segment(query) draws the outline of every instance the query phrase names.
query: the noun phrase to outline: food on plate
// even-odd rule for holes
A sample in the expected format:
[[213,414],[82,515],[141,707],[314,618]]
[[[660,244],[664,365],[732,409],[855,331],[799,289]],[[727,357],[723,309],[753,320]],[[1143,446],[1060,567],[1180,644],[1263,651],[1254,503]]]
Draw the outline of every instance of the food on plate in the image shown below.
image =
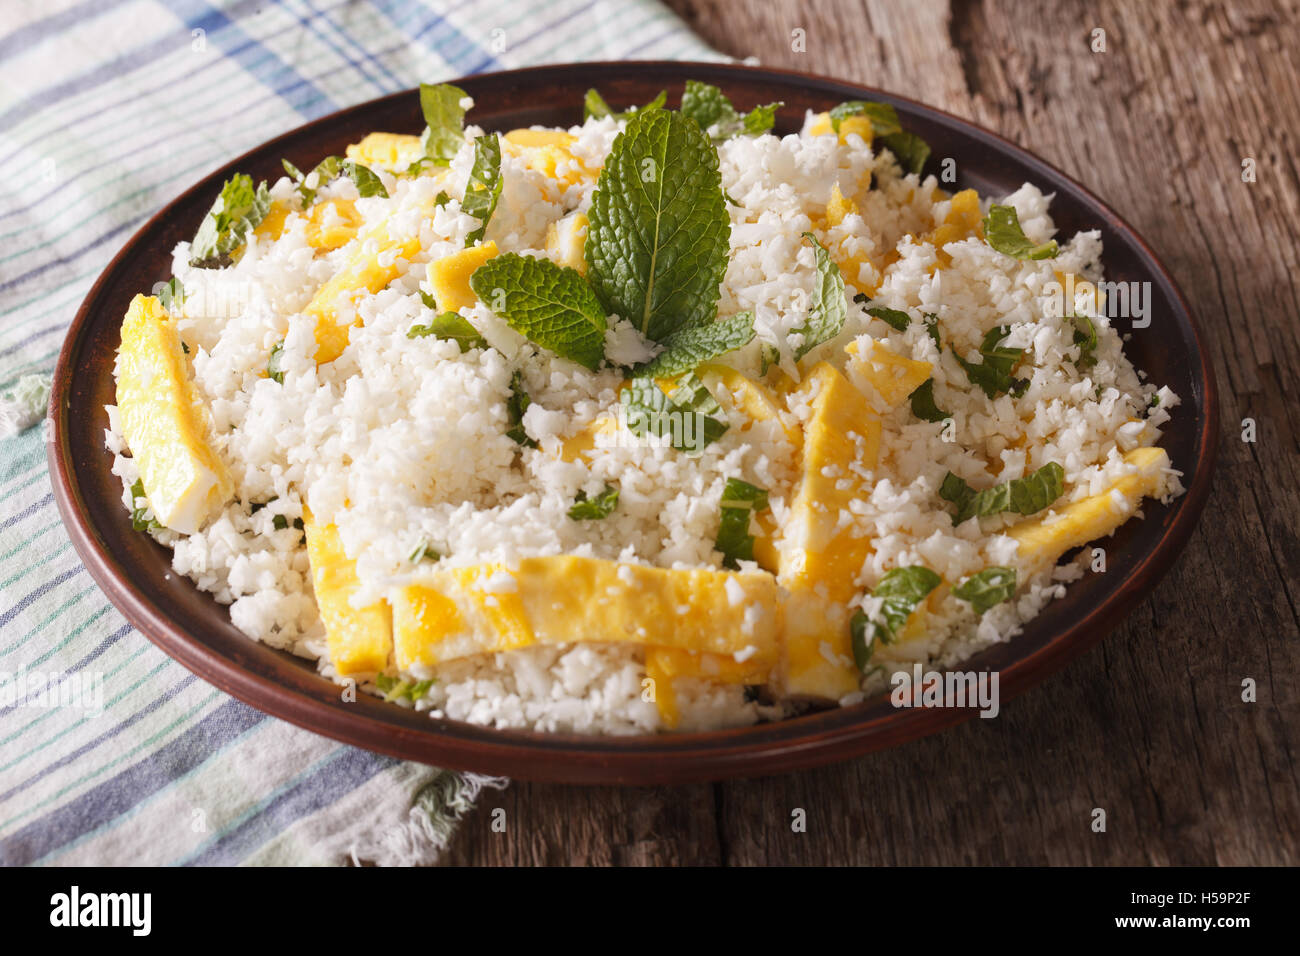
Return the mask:
[[107,442],[134,527],[172,550],[172,567],[223,604],[248,637],[316,661],[322,675],[427,714],[500,727],[617,734],[738,726],[866,699],[917,663],[947,668],[1016,633],[1094,561],[1093,550],[1152,499],[1167,501],[1183,491],[1159,437],[1179,398],[1132,367],[1107,305],[1098,231],[1057,237],[1046,196],[1031,184],[997,198],[958,188],[889,104],[854,101],[805,117],[799,133],[774,134],[779,102],[740,109],[717,87],[689,82],[676,110],[665,98],[617,112],[593,89],[578,126],[489,132],[473,125],[472,100],[454,85],[422,86],[423,134],[374,131],[336,157],[289,157],[275,182],[232,176],[154,294],[136,296],[124,318]]

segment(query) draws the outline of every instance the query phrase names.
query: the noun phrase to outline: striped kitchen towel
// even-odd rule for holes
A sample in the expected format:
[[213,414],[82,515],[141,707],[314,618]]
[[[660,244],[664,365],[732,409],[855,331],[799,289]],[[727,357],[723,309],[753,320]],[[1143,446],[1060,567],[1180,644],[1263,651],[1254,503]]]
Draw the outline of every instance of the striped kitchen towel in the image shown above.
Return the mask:
[[355,859],[386,863],[432,862],[481,788],[504,782],[403,762],[338,744],[262,714],[203,683],[137,633],[98,591],[71,546],[53,506],[41,427],[34,427],[64,330],[98,273],[144,220],[203,174],[280,132],[337,109],[425,82],[543,62],[631,58],[719,59],[666,8],[647,0],[64,0],[5,6],[0,50],[0,396],[0,523],[0,862],[8,864],[333,864]]

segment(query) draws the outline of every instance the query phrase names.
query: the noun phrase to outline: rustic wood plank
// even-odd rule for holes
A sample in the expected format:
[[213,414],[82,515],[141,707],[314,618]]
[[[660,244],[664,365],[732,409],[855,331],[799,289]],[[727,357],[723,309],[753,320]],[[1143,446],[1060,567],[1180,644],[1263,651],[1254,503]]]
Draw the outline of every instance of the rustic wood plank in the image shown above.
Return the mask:
[[[732,863],[1294,864],[1300,861],[1300,776],[1296,758],[1300,662],[1300,412],[1295,375],[1300,366],[1300,178],[1296,164],[1300,85],[1290,59],[1300,44],[1300,8],[1289,2],[1034,3],[972,2],[845,3],[820,0],[667,0],[680,16],[723,52],[777,66],[842,77],[920,99],[999,131],[1077,177],[1123,214],[1152,243],[1199,313],[1222,389],[1223,444],[1215,491],[1192,544],[1164,582],[1120,630],[1053,680],[1005,706],[998,720],[978,721],[895,751],[802,774],[700,787],[627,791],[518,785],[489,799],[458,835],[449,863]],[[493,835],[490,809],[500,804],[516,829]],[[1107,810],[1107,832],[1091,831],[1093,807]],[[1106,29],[1106,53],[1089,49],[1092,29]],[[791,50],[791,29],[806,30],[806,53]],[[1256,420],[1258,441],[1241,441],[1241,421]],[[791,812],[805,810],[808,832],[791,832]],[[1257,682],[1257,703],[1242,702],[1242,680]],[[1257,182],[1241,182],[1241,163],[1256,160]]]

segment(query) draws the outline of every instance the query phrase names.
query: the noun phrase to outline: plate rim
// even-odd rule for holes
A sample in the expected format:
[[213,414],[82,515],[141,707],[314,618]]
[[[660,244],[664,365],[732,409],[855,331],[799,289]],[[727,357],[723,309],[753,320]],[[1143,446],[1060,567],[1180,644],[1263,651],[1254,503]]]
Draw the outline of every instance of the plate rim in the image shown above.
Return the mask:
[[[143,594],[96,534],[75,477],[74,451],[69,441],[67,411],[75,373],[74,360],[88,334],[102,290],[146,234],[178,206],[257,155],[286,140],[417,93],[413,87],[324,115],[270,138],[201,177],[142,223],[96,278],[63,337],[50,396],[51,435],[46,449],[56,504],[77,553],[106,597],[158,648],[204,680],[262,712],[339,741],[387,755],[457,769],[558,783],[639,785],[694,782],[799,770],[903,744],[973,718],[975,710],[951,708],[895,709],[883,697],[781,721],[727,730],[636,736],[602,736],[488,728],[456,721],[438,721],[374,699],[342,708],[254,672],[195,639]],[[822,95],[871,98],[897,104],[1013,154],[1028,170],[1067,183],[1137,249],[1153,279],[1161,282],[1186,321],[1200,366],[1189,373],[1201,385],[1204,411],[1194,475],[1163,533],[1115,592],[1080,618],[998,669],[1002,704],[1037,684],[1098,643],[1156,587],[1188,543],[1208,499],[1218,452],[1219,400],[1214,368],[1199,321],[1172,275],[1144,238],[1119,214],[1073,177],[1003,136],[946,111],[888,91],[806,72],[711,62],[660,60],[564,63],[469,75],[448,82],[470,85],[578,70],[665,74],[670,82],[743,76]],[[251,648],[283,653],[248,639]]]

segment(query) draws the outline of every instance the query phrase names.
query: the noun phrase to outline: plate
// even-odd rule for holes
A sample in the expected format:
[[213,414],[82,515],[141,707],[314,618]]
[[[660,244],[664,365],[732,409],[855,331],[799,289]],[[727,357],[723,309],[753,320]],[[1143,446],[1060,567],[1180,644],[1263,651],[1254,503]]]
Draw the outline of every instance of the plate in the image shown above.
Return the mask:
[[[236,171],[271,181],[280,175],[282,156],[304,169],[375,130],[417,133],[424,124],[414,89],[346,109],[275,138],[207,176],[150,219],[112,260],[83,303],[68,332],[57,363],[51,400],[52,440],[48,447],[55,497],[74,545],[103,592],[143,634],[202,679],[272,715],[355,746],[435,765],[526,779],[589,784],[662,784],[784,772],[857,756],[940,731],[976,714],[972,709],[895,709],[885,696],[853,706],[736,730],[634,737],[604,737],[498,730],[424,716],[368,696],[345,703],[337,686],[317,675],[311,663],[252,641],[231,625],[226,609],[169,568],[169,551],[131,528],[102,438],[108,421],[103,406],[114,401],[113,367],[121,320],[133,295],[169,278],[171,249],[191,237],[226,179]],[[1061,171],[998,136],[939,110],[887,93],[831,79],[769,69],[675,62],[562,64],[456,79],[476,101],[471,121],[489,130],[580,122],[583,93],[594,85],[614,104],[647,102],[663,88],[675,104],[687,78],[718,84],[741,109],[781,99],[777,132],[795,131],[807,109],[823,110],[850,98],[893,103],[906,127],[933,147],[932,164],[954,157],[959,188],[974,187],[983,195],[1005,195],[1027,180],[1056,195],[1051,210],[1061,234],[1100,228],[1107,279],[1151,283],[1151,326],[1133,333],[1125,348],[1135,365],[1182,397],[1163,442],[1188,491],[1169,506],[1147,502],[1144,520],[1127,523],[1107,544],[1108,571],[1083,578],[1010,641],[971,657],[963,669],[998,671],[1002,702],[1034,685],[1102,638],[1153,589],[1186,544],[1207,498],[1217,443],[1216,393],[1212,368],[1188,304],[1149,247],[1115,212]]]

